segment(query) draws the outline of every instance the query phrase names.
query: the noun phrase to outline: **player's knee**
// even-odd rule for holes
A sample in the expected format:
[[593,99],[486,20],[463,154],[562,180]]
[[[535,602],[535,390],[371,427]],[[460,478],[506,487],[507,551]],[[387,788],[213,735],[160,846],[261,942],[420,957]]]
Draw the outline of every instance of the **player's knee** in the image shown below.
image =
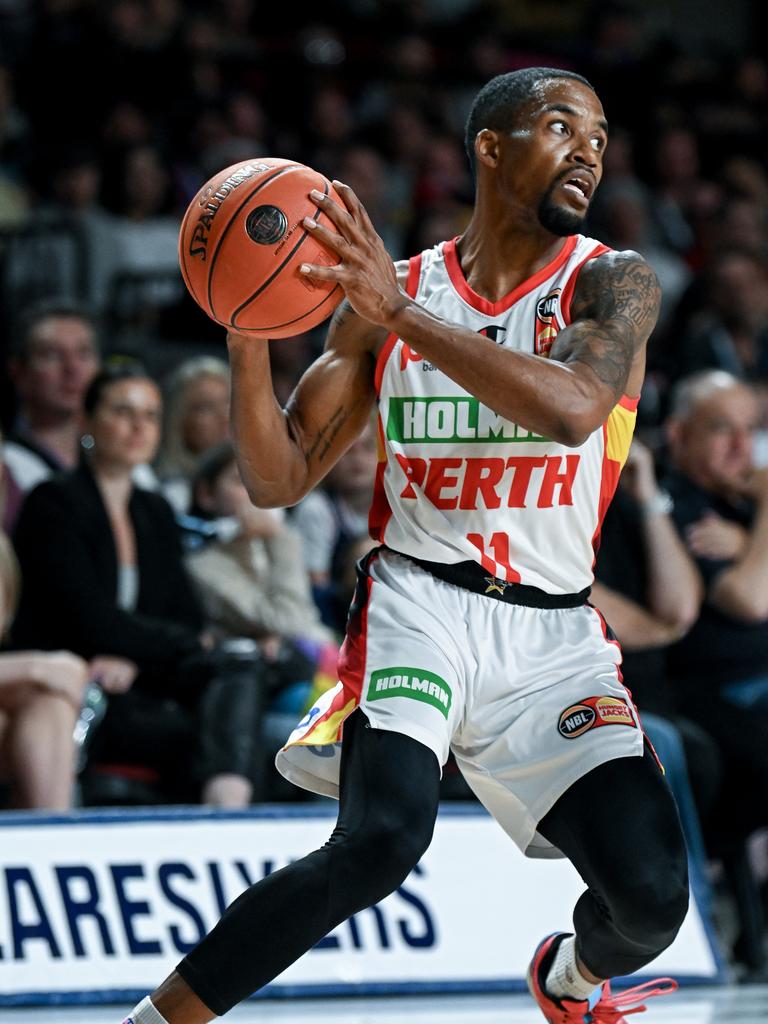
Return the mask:
[[358,838],[358,854],[363,862],[376,865],[375,869],[382,881],[391,891],[402,883],[421,858],[431,842],[434,824],[433,816],[413,816],[396,814],[371,824]]
[[617,928],[623,935],[640,944],[655,948],[660,952],[673,941],[687,913],[689,894],[686,865],[682,863],[653,876],[646,876],[633,881],[628,878],[622,892],[611,904],[612,917]]
[[367,821],[342,843],[345,866],[344,874],[348,890],[359,891],[361,904],[366,906],[381,899],[399,887],[421,858],[431,842],[436,811],[434,807],[421,807],[417,801],[411,806],[370,811]]

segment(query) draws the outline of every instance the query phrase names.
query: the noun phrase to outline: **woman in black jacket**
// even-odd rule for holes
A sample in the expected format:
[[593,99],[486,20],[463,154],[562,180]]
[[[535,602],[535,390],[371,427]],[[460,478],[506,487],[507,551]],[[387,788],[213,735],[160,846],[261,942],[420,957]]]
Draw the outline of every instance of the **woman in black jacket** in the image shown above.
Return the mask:
[[241,807],[250,802],[262,711],[262,697],[255,665],[233,667],[231,660],[214,652],[203,630],[202,614],[183,566],[176,524],[165,498],[133,486],[132,470],[154,457],[160,436],[161,398],[157,384],[136,364],[122,364],[99,373],[85,397],[89,449],[78,468],[41,484],[26,498],[14,539],[25,585],[13,631],[14,644],[54,649],[66,647],[89,659],[98,658],[102,685],[111,697],[94,754],[100,761],[134,762],[157,769],[181,796],[190,796],[189,781],[202,785],[201,800],[220,806]]

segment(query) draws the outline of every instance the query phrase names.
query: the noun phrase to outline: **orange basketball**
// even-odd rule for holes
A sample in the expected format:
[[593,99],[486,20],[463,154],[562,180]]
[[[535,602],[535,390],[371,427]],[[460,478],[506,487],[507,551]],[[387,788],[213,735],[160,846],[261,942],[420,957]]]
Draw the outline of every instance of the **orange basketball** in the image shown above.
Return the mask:
[[336,265],[338,257],[309,234],[302,225],[303,217],[312,216],[331,230],[336,228],[308,197],[311,188],[330,195],[343,209],[343,203],[326,177],[304,165],[285,159],[260,158],[227,167],[208,181],[187,208],[180,231],[179,256],[184,281],[194,300],[218,323],[237,332],[264,338],[290,337],[314,327],[328,317],[344,296],[342,288],[332,282],[311,281],[298,272],[301,263]]

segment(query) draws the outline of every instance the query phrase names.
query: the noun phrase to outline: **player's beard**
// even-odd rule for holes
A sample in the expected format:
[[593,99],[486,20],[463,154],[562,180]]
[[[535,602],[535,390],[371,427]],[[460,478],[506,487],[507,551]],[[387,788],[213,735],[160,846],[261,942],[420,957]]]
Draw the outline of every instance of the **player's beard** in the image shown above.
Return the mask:
[[541,199],[538,209],[538,217],[541,224],[547,231],[557,236],[565,237],[577,233],[583,225],[586,219],[586,214],[581,215],[556,203],[553,197],[553,191],[562,183],[559,179],[547,191]]

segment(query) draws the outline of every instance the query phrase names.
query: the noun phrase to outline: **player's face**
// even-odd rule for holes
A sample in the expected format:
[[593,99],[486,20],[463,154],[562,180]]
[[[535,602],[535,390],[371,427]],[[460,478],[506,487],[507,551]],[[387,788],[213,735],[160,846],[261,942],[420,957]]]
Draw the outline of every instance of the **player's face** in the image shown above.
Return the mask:
[[548,231],[560,237],[576,233],[583,224],[596,188],[602,176],[604,151],[607,143],[607,125],[600,101],[591,89],[574,80],[550,80],[541,83],[535,96],[521,109],[518,128],[501,138],[500,165],[511,204],[524,208]]

